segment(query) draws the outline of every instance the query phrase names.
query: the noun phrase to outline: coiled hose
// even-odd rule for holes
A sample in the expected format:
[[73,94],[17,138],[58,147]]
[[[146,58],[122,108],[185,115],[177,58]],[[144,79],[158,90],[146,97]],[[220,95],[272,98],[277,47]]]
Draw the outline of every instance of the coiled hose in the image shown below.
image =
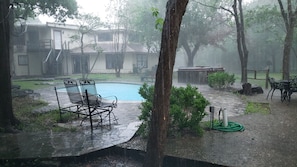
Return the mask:
[[243,125],[238,123],[229,121],[228,124],[228,126],[224,127],[223,122],[219,122],[215,123],[214,124],[212,128],[215,130],[217,130],[225,132],[233,132],[240,131],[244,131],[245,129]]
[[[245,129],[243,125],[239,123],[228,121],[228,125],[226,127],[223,125],[223,121],[219,120],[219,122],[215,122],[212,127],[212,129],[225,132],[231,132],[244,131]],[[222,107],[219,111],[219,119],[222,111]]]

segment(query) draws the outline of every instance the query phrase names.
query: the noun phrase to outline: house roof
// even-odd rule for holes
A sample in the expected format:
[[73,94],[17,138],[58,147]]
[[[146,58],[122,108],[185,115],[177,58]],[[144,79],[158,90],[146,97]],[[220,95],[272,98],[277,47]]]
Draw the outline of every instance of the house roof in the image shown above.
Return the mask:
[[[126,49],[126,53],[148,53],[148,51],[143,45],[135,43],[128,43]],[[120,52],[116,50],[116,44],[111,42],[107,42],[105,43],[98,43],[97,45],[101,48],[103,53],[111,53]],[[97,52],[92,44],[89,44],[84,46],[84,53],[97,53]],[[70,49],[70,52],[76,54],[77,52],[77,54],[81,53],[81,51],[80,47],[75,47],[77,48]],[[118,48],[120,48],[122,44],[119,44]]]

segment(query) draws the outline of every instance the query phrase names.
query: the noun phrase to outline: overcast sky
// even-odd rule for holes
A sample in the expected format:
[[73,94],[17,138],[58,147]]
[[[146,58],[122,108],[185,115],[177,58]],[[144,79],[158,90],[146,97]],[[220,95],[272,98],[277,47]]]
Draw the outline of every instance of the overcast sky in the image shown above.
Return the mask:
[[[79,7],[79,12],[84,13],[88,13],[93,14],[99,16],[102,21],[105,21],[106,19],[106,14],[108,10],[108,5],[110,2],[110,0],[76,0]],[[42,23],[50,22],[54,22],[54,19],[47,16],[39,16],[39,20],[40,19]],[[68,20],[67,23],[71,23],[73,22]]]
[[[79,7],[79,12],[84,13],[88,13],[96,15],[100,17],[101,21],[106,21],[107,19],[107,14],[109,9],[108,7],[110,3],[113,0],[76,0]],[[42,23],[50,22],[54,22],[54,19],[47,16],[39,16],[39,20],[40,19]],[[247,3],[248,3],[252,1],[253,0],[245,0],[242,2]],[[69,21],[69,20],[65,23],[73,23],[73,21]]]

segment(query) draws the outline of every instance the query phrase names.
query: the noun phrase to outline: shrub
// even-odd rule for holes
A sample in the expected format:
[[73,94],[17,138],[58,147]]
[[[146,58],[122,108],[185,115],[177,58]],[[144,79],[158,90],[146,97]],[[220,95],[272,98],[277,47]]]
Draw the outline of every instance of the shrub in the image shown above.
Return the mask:
[[[171,90],[170,103],[170,111],[169,116],[170,114],[169,131],[169,135],[178,134],[186,130],[193,132],[198,135],[202,135],[202,130],[200,126],[200,122],[205,115],[205,107],[210,103],[196,90],[198,89],[187,84],[187,87],[181,87],[177,88],[173,86]],[[140,110],[141,108],[141,114],[138,118],[143,121],[143,123],[138,132],[143,136],[147,136],[149,129],[150,118],[153,105],[154,87],[144,84],[139,91],[140,95],[146,100],[141,104]]]
[[230,87],[230,85],[231,85],[235,82],[235,78],[234,74],[231,75],[225,72],[214,72],[216,73],[209,74],[208,77],[208,85],[211,87],[220,89]]

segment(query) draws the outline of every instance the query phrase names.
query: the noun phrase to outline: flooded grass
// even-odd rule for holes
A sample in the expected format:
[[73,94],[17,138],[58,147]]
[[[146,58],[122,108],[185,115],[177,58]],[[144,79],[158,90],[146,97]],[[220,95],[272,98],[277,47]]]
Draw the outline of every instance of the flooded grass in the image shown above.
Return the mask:
[[76,118],[74,114],[66,113],[68,114],[63,114],[63,120],[60,120],[59,110],[55,110],[43,113],[39,113],[33,112],[34,110],[35,109],[46,106],[48,104],[44,102],[39,100],[35,100],[31,98],[27,97],[23,97],[21,98],[13,98],[13,110],[16,117],[20,122],[18,126],[16,128],[24,132],[30,132],[47,131],[51,130],[52,131],[69,131],[69,130],[73,131],[75,129],[64,128],[56,125],[61,121],[64,122],[70,121]]
[[258,113],[265,114],[269,114],[270,112],[270,108],[269,103],[265,103],[253,102],[248,102],[246,107],[245,114]]

